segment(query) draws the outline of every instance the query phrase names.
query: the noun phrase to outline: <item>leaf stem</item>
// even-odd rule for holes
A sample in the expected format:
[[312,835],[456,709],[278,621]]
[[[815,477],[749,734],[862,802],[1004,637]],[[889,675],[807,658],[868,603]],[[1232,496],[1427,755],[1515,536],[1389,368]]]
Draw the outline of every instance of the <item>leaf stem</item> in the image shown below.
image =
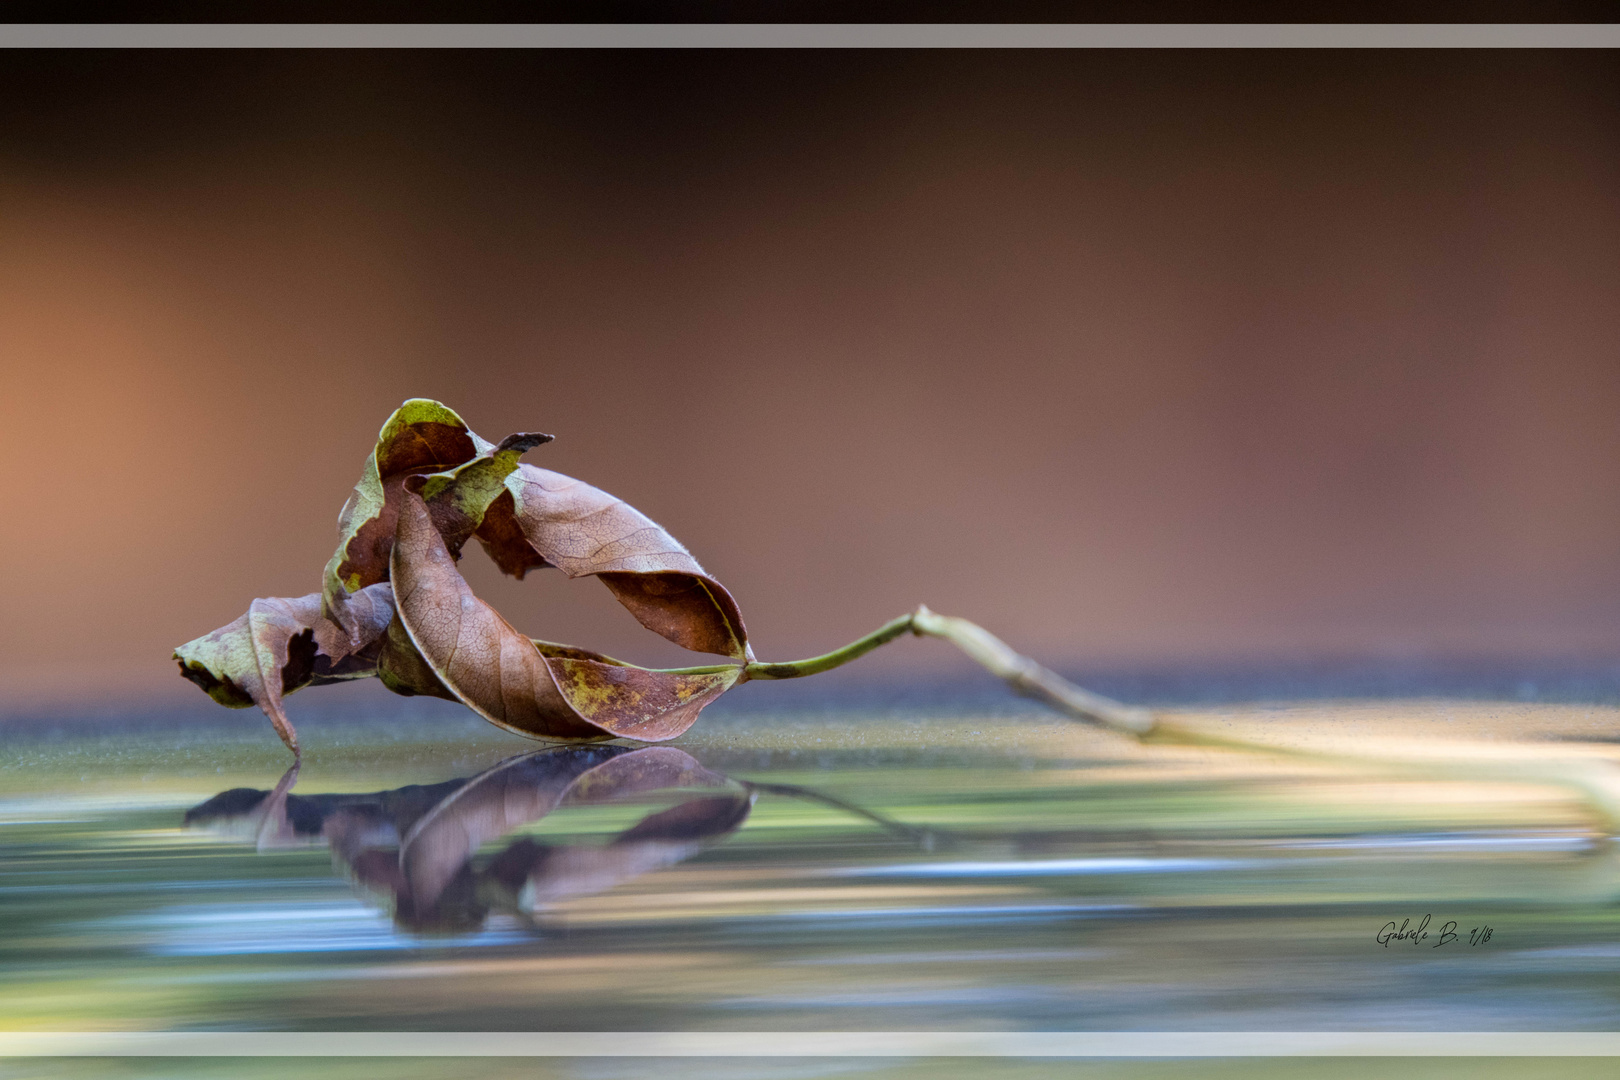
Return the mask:
[[[780,663],[750,662],[743,669],[742,680],[775,680],[805,677],[837,668],[907,633],[946,639],[992,673],[1005,680],[1016,692],[1039,700],[1065,715],[1141,738],[1154,728],[1155,718],[1150,710],[1132,707],[1083,689],[1014,650],[978,625],[961,618],[939,615],[922,606],[913,613],[898,618],[833,652],[804,660]],[[733,664],[667,670],[681,674],[712,674],[733,669]]]
[[805,660],[777,663],[751,662],[745,668],[748,679],[774,680],[790,679],[813,675],[839,667],[913,630],[914,615],[909,614],[890,621],[878,629],[835,651]]
[[1096,724],[1140,738],[1154,729],[1156,718],[1151,710],[1130,706],[1079,687],[1013,649],[978,625],[961,618],[939,615],[921,605],[911,617],[913,632],[921,636],[933,636],[948,641],[991,672],[1006,681],[1015,692],[1041,701],[1057,711],[1076,719]]

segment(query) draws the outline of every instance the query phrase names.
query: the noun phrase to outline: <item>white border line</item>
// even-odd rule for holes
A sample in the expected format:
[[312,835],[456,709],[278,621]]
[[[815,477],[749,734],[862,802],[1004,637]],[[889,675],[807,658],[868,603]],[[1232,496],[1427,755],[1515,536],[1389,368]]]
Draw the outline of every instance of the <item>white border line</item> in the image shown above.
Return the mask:
[[1620,48],[1620,23],[1463,24],[1235,24],[1079,24],[438,24],[0,24],[0,48],[932,48]]
[[319,1032],[0,1032],[0,1058],[29,1056],[144,1057],[152,1056],[263,1057],[874,1057],[1031,1057],[1110,1058],[1234,1057],[1620,1056],[1620,1032],[932,1032]]
[[[1152,1057],[1353,1056],[1620,1056],[1620,1032],[554,1032],[211,1032],[0,1032],[0,1057],[58,1056],[661,1057]],[[0,24],[0,48],[1351,48],[1620,48],[1620,24],[1554,24]]]

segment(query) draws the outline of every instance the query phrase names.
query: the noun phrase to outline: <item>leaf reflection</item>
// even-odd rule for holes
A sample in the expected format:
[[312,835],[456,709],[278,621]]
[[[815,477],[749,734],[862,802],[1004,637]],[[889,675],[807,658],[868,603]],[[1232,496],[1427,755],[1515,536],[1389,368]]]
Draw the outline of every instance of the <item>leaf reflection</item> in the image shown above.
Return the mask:
[[[598,746],[553,748],[510,758],[474,777],[368,793],[291,794],[300,769],[296,763],[271,791],[242,788],[227,790],[186,812],[184,825],[254,842],[260,850],[324,843],[356,888],[390,911],[399,928],[420,933],[458,933],[479,930],[493,911],[525,919],[564,899],[597,894],[652,871],[680,863],[740,829],[761,792],[812,799],[847,810],[931,848],[934,836],[804,788],[751,784],[708,769],[685,752],[669,747]],[[521,836],[491,857],[478,857],[482,847],[563,807],[609,803],[661,792],[681,793],[677,804],[651,812],[604,845],[550,844]]]

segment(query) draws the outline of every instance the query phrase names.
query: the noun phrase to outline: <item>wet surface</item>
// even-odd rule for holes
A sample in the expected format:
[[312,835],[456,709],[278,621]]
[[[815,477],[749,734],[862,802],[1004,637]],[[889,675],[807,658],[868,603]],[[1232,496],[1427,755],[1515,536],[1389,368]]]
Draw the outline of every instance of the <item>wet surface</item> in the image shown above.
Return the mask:
[[[1617,770],[1613,711],[1520,704],[1315,703],[1294,708],[1206,713],[1200,721],[1319,752],[1331,742],[1381,748],[1403,765],[1143,747],[1044,716],[731,718],[664,748],[543,749],[472,724],[315,730],[300,771],[257,724],[114,737],[7,739],[0,816],[0,1025],[9,1030],[1610,1030],[1620,1027],[1620,847],[1595,802]],[[1550,764],[1516,779],[1489,762],[1541,755]],[[1415,771],[1397,736],[1447,765]],[[1428,919],[1425,939],[1398,937]]]

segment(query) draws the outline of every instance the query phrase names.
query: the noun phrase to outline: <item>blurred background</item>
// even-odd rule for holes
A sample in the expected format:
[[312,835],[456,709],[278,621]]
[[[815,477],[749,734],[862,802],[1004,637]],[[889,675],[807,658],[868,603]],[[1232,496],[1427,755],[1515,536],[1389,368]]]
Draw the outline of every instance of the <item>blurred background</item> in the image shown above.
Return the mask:
[[[1,529],[0,711],[12,716],[103,700],[205,700],[175,675],[170,649],[237,616],[253,597],[314,592],[335,542],[334,521],[388,412],[412,395],[442,398],[486,438],[535,429],[557,436],[527,459],[617,493],[675,533],[737,595],[761,656],[778,660],[828,650],[921,603],[976,620],[1038,658],[1073,671],[1493,664],[1614,670],[1620,627],[1620,71],[1611,54],[1574,52],[550,52],[200,53],[14,52],[0,66],[0,455],[10,470]],[[591,581],[503,581],[477,550],[463,564],[475,587],[522,630],[646,662],[675,659]],[[940,644],[909,643],[871,660],[866,678],[933,676],[960,662]]]

